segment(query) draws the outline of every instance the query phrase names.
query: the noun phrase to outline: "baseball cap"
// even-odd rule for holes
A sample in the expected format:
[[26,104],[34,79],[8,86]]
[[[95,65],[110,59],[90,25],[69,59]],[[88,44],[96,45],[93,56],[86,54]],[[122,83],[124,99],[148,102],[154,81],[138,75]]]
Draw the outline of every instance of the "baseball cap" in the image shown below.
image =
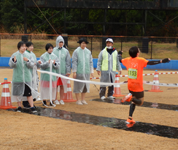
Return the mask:
[[107,41],[105,42],[109,42],[113,43],[113,39],[109,38],[105,40]]

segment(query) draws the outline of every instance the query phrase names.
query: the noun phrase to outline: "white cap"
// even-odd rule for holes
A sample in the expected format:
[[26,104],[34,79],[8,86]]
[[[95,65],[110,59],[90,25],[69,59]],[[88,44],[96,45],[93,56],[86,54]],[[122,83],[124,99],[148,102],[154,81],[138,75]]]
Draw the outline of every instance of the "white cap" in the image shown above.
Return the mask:
[[113,39],[109,38],[105,40],[107,41],[105,42],[109,42],[113,43]]

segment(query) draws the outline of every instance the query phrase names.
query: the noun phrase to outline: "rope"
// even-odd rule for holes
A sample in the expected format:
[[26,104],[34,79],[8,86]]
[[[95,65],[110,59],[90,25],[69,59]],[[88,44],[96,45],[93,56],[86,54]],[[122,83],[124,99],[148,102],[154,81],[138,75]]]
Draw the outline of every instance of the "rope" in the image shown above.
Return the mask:
[[55,32],[57,35],[58,33],[57,32],[51,24],[43,13],[35,2],[34,0],[33,1],[34,3],[39,10],[45,18],[47,22],[48,22]]

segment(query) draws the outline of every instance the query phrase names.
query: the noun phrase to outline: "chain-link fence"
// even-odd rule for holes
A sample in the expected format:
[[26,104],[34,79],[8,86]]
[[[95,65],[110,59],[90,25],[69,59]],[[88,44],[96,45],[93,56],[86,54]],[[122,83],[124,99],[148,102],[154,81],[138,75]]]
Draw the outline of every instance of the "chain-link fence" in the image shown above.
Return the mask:
[[[142,37],[110,36],[102,36],[82,35],[63,35],[64,38],[66,43],[66,46],[72,56],[73,51],[80,45],[76,42],[82,37],[86,37],[89,43],[86,47],[91,50],[93,58],[97,58],[100,51],[104,48],[106,44],[105,42],[108,37],[113,38],[114,42],[114,46],[118,51],[122,50],[123,52],[123,58],[127,57],[129,56],[128,52],[131,47],[133,46],[137,46],[139,47],[141,51],[140,56],[145,58],[148,59],[159,59],[163,58],[168,57],[172,59],[178,59],[178,40],[177,38],[165,37]],[[46,51],[44,46],[48,43],[52,43],[55,48],[56,44],[56,39],[58,35],[42,34],[31,34],[27,36],[29,37],[24,37],[24,35],[20,34],[0,34],[0,56],[3,57],[10,57],[13,53],[17,51],[17,43],[23,39],[24,40],[32,41],[34,45],[34,52],[38,58],[39,57]]]

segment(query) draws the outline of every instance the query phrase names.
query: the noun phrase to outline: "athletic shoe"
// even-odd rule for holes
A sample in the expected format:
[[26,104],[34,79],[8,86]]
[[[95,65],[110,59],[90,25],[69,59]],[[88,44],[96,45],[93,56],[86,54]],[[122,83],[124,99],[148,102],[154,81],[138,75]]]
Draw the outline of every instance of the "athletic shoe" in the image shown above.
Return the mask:
[[81,101],[79,99],[76,103],[76,104],[81,105],[83,105]]
[[135,123],[131,123],[133,124],[127,124],[126,126],[129,128],[133,127]]
[[61,105],[60,104],[58,100],[56,100],[53,102],[57,105]]
[[81,104],[87,105],[88,103],[84,100],[80,101],[83,103]]
[[36,113],[37,111],[35,107],[31,107],[30,109],[32,113]]
[[50,101],[50,106],[51,106],[55,107],[56,105],[51,103]]
[[46,101],[43,101],[43,106],[44,106],[48,103]]
[[107,98],[112,100],[116,98],[112,96],[107,96],[109,97]]
[[126,124],[135,124],[135,120],[134,122],[133,118],[128,118],[126,122],[128,123]]
[[22,112],[22,108],[20,107],[19,106],[16,110],[16,112]]
[[63,105],[65,104],[63,100],[60,100],[60,104]]
[[130,93],[124,97],[121,101],[122,103],[126,101],[129,102],[130,102],[132,98],[132,94]]
[[105,96],[102,96],[101,99],[103,102],[105,98]]

